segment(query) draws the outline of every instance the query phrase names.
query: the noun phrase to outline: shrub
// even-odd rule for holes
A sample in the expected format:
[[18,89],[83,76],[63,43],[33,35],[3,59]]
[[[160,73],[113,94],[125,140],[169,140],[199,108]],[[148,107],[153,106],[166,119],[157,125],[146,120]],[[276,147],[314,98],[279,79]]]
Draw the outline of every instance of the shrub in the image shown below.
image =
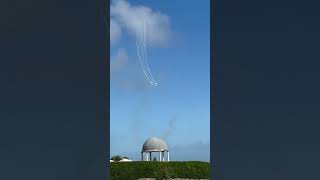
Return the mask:
[[120,161],[121,160],[122,160],[121,156],[117,155],[118,156],[114,156],[110,159],[116,162]]
[[143,162],[130,162],[114,163],[110,163],[111,168],[110,170],[111,174],[110,179],[113,180],[135,180],[141,178],[155,178],[160,179],[179,178],[202,179],[209,179],[210,175],[210,170],[209,172],[210,167],[209,163],[205,162],[190,161],[188,162],[170,162],[148,161]]

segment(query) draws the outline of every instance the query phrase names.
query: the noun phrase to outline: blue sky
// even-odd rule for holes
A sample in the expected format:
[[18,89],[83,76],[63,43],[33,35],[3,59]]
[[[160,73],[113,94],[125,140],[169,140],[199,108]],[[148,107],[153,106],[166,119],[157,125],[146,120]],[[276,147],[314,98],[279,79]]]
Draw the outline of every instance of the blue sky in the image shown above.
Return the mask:
[[[112,3],[111,10],[111,20],[117,24],[117,28],[111,27],[111,84],[110,95],[111,99],[110,106],[111,114],[110,121],[110,156],[117,155],[128,156],[133,159],[140,160],[140,153],[143,143],[147,138],[155,136],[165,139],[169,146],[171,160],[198,160],[209,161],[210,157],[209,145],[210,141],[210,9],[209,0],[194,1],[188,0],[182,1],[162,0],[138,1],[140,0],[120,1],[131,8],[132,12],[142,6],[149,8],[150,20],[160,21],[155,23],[155,28],[150,27],[150,39],[154,39],[147,51],[151,72],[159,86],[150,86],[140,67],[135,45],[136,39],[130,30],[134,30],[134,25],[125,25],[140,18],[132,17],[139,13],[125,14],[130,12],[119,8],[113,12],[112,8],[116,9],[116,4],[119,0]],[[126,21],[120,17],[133,18]],[[160,24],[162,28],[156,27]]]

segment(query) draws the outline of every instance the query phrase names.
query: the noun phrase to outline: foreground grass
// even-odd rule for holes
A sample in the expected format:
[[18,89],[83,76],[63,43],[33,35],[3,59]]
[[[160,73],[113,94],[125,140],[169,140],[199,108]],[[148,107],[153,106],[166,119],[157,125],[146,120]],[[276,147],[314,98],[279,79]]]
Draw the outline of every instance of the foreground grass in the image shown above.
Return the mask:
[[205,162],[192,161],[184,162],[158,162],[154,161],[144,162],[139,161],[135,162],[118,162],[110,163],[111,168],[110,169],[111,176],[111,180],[135,180],[141,178],[153,178],[160,179],[179,178],[202,179],[209,179],[210,173],[209,171],[210,167],[209,163]]

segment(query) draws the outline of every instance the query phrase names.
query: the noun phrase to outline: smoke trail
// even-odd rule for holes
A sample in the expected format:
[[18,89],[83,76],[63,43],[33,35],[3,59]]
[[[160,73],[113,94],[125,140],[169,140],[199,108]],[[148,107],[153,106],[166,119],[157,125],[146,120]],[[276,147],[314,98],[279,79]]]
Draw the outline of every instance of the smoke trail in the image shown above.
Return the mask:
[[133,137],[136,143],[140,143],[142,139],[141,134],[142,130],[144,129],[146,124],[144,116],[145,114],[151,106],[148,96],[145,95],[147,94],[143,94],[141,98],[137,101],[137,104],[133,106],[133,109],[131,117],[132,117],[131,126],[133,134]]
[[133,139],[134,139],[136,143],[139,143],[141,138],[141,134],[140,133],[141,129],[141,125],[144,124],[140,121],[142,120],[141,116],[143,113],[145,109],[145,104],[143,101],[142,103],[137,105],[134,109],[132,113],[132,118],[133,118],[131,122],[132,124]]
[[176,129],[176,122],[177,118],[175,117],[174,117],[171,119],[170,120],[168,124],[168,127],[163,136],[163,139],[166,140],[173,134]]
[[150,78],[151,79],[154,86],[157,86],[157,83],[153,77],[149,67],[147,52],[147,42],[146,35],[148,35],[146,26],[146,22],[145,20],[143,21],[144,29],[143,27],[144,33],[144,48],[145,58],[147,70],[149,74]]
[[140,66],[145,76],[150,83],[152,81],[149,78],[145,67],[144,56],[143,50],[141,50],[142,48],[140,44],[141,44],[142,40],[142,35],[141,31],[139,32],[137,32],[137,36],[136,45],[137,53],[139,61]]
[[146,23],[144,19],[143,18],[142,29],[141,27],[137,33],[137,39],[136,44],[137,52],[139,60],[140,66],[146,78],[152,86],[157,86],[157,82],[154,79],[150,70],[150,68],[148,64],[147,47],[147,35],[148,35],[146,31]]
[[144,65],[143,58],[140,57],[143,55],[140,55],[140,54],[139,50],[140,52],[140,47],[136,41],[136,47],[139,60],[140,67],[141,67],[143,72],[145,76],[149,82],[151,81],[148,76],[146,72],[145,66]]

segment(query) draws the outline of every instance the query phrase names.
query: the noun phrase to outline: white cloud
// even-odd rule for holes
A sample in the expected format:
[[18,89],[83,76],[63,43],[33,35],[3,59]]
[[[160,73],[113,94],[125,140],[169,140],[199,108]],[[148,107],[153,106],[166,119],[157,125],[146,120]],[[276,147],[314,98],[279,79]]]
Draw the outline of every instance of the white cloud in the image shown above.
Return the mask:
[[110,74],[112,82],[112,85],[118,88],[120,88],[124,90],[135,91],[140,91],[146,88],[148,84],[146,80],[143,77],[142,73],[136,73],[141,71],[140,70],[136,63],[129,62],[129,58],[126,49],[122,48],[120,48],[112,58],[111,56],[110,63]]
[[121,35],[121,28],[119,24],[113,19],[111,17],[110,22],[110,40],[111,46],[113,45],[120,39]]
[[[132,5],[125,0],[113,0],[110,9],[110,41],[112,49],[117,47],[113,47],[120,39],[123,33],[127,33],[135,38],[138,38],[137,33],[143,31],[143,22],[145,22],[146,30],[146,35],[147,45],[153,47],[165,46],[169,43],[170,30],[169,17],[166,15],[155,11],[148,7],[139,5]],[[132,57],[138,58],[136,54],[129,59],[127,51],[123,48],[121,48],[116,51],[114,56],[111,57],[110,66],[110,71],[113,82],[113,86],[119,87],[123,89],[137,91],[142,90],[148,87],[148,82],[143,75],[139,65],[137,62],[132,61]]]
[[148,7],[144,6],[131,5],[127,1],[123,0],[116,0],[112,3],[110,11],[111,18],[115,19],[122,26],[126,29],[129,33],[137,38],[137,34],[143,30],[143,23],[145,20],[146,32],[146,37],[148,45],[155,46],[162,46],[167,44],[169,39],[170,34],[170,30],[169,17],[166,15],[155,11]]
[[111,58],[110,65],[110,70],[111,74],[112,74],[123,71],[126,67],[128,64],[128,57],[127,53],[125,49],[120,49],[116,52],[118,53],[113,57]]

